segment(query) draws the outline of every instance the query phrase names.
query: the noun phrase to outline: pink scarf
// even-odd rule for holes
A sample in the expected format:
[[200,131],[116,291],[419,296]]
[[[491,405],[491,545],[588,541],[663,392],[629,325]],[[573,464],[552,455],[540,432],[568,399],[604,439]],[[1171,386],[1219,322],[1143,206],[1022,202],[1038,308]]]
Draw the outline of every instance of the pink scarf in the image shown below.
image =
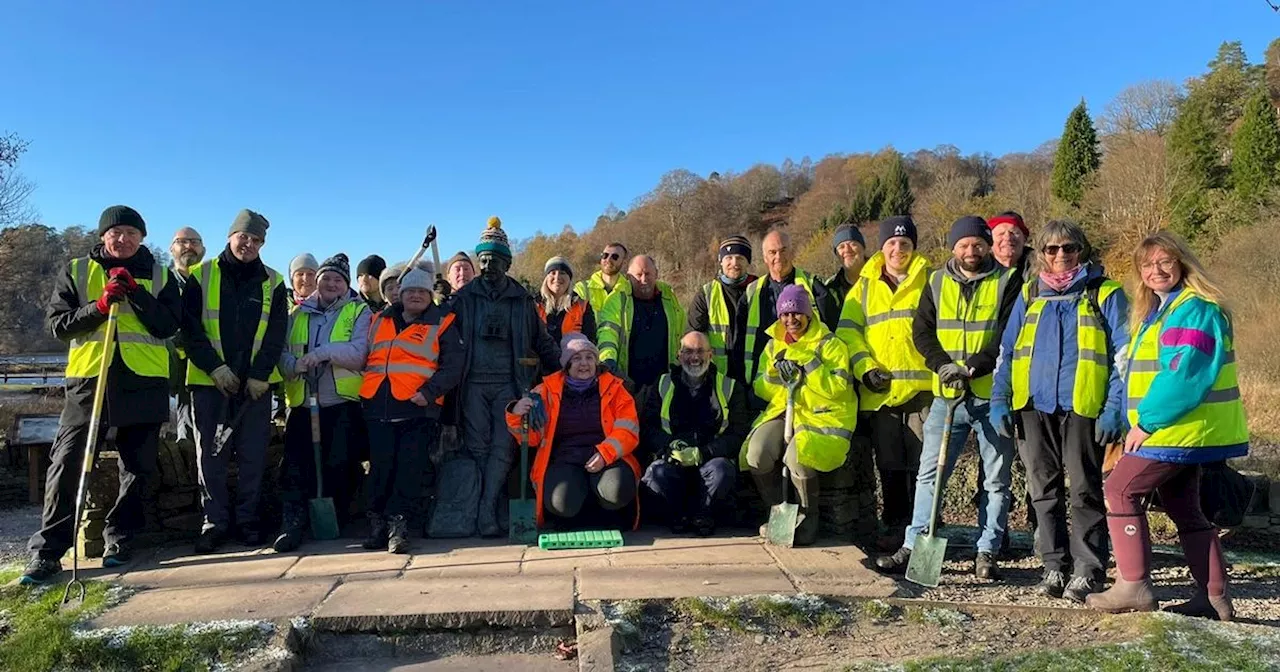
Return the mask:
[[1063,272],[1056,273],[1045,271],[1041,272],[1039,276],[1040,280],[1048,287],[1057,292],[1062,292],[1068,288],[1081,268],[1079,264],[1078,266]]

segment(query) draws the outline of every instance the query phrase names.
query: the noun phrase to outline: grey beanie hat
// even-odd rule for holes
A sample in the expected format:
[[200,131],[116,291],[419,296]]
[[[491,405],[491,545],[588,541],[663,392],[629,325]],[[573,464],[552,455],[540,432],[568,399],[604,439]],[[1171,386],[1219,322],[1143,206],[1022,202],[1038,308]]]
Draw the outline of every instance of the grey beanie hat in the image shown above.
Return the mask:
[[237,215],[228,233],[229,236],[238,232],[244,232],[265,239],[269,225],[269,221],[261,214],[248,209],[243,209]]
[[294,257],[289,264],[289,275],[291,276],[299,270],[308,269],[315,271],[319,271],[319,263],[312,253],[303,253]]
[[389,266],[380,273],[379,280],[379,289],[385,293],[385,288],[388,281],[398,278],[407,266],[407,262],[399,262]]
[[405,289],[416,288],[431,290],[433,286],[433,278],[425,271],[419,268],[414,268],[408,272],[400,282],[400,289],[402,293]]

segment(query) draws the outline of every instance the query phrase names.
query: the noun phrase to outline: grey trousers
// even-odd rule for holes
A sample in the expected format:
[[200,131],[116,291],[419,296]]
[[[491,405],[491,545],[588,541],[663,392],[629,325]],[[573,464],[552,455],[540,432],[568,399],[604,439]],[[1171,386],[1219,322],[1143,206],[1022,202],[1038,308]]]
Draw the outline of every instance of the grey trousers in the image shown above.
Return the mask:
[[748,440],[747,453],[747,466],[755,474],[765,474],[779,470],[779,462],[784,463],[796,478],[817,478],[818,471],[800,464],[797,459],[797,452],[794,436],[791,443],[784,445],[785,418],[780,417],[764,423],[751,432]]
[[[195,423],[199,481],[204,517],[203,529],[227,530],[233,525],[257,525],[259,521],[259,504],[262,480],[267,466],[267,451],[271,433],[272,397],[269,393],[254,401],[245,396],[227,400],[216,388],[202,386],[191,390]],[[233,421],[242,404],[248,404],[247,410],[222,451],[217,455],[213,454],[215,434],[219,425]],[[233,459],[237,468],[237,483],[233,514],[233,501],[229,490],[228,472]]]

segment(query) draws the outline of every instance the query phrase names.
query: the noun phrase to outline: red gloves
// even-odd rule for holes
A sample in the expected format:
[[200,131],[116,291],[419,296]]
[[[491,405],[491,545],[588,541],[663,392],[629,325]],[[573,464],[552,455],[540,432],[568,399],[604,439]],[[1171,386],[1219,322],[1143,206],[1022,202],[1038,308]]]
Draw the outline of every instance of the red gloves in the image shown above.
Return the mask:
[[99,312],[103,315],[108,315],[111,304],[125,300],[127,293],[125,285],[113,281],[108,283],[104,288],[99,298],[96,302],[96,306]]
[[127,269],[123,267],[116,267],[108,271],[109,282],[112,283],[122,285],[127,293],[131,293],[138,289],[137,283]]

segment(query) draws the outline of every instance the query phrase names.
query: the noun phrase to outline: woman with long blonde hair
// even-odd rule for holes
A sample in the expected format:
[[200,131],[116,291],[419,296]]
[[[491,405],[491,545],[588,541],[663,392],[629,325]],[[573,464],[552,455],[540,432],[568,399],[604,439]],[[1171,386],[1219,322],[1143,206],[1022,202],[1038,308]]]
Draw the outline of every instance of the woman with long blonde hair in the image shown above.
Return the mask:
[[1166,512],[1173,520],[1197,591],[1190,601],[1168,607],[1168,611],[1229,621],[1235,614],[1226,589],[1227,578],[1218,532],[1201,511],[1199,492],[1202,464],[1243,456],[1248,453],[1248,431],[1238,386],[1230,313],[1223,304],[1223,294],[1185,242],[1174,234],[1162,231],[1145,238],[1133,255],[1135,283],[1126,376],[1127,418],[1130,428],[1124,444],[1124,453],[1104,485],[1108,525],[1119,577],[1108,591],[1088,596],[1086,605],[1104,612],[1151,611],[1157,609],[1150,578],[1151,550],[1144,502],[1157,491]]
[[565,333],[580,333],[593,343],[596,341],[596,324],[593,311],[586,299],[579,297],[572,289],[573,270],[565,257],[557,256],[549,259],[544,266],[544,278],[540,288],[540,295],[537,302],[539,315],[547,326],[549,333],[558,343]]

